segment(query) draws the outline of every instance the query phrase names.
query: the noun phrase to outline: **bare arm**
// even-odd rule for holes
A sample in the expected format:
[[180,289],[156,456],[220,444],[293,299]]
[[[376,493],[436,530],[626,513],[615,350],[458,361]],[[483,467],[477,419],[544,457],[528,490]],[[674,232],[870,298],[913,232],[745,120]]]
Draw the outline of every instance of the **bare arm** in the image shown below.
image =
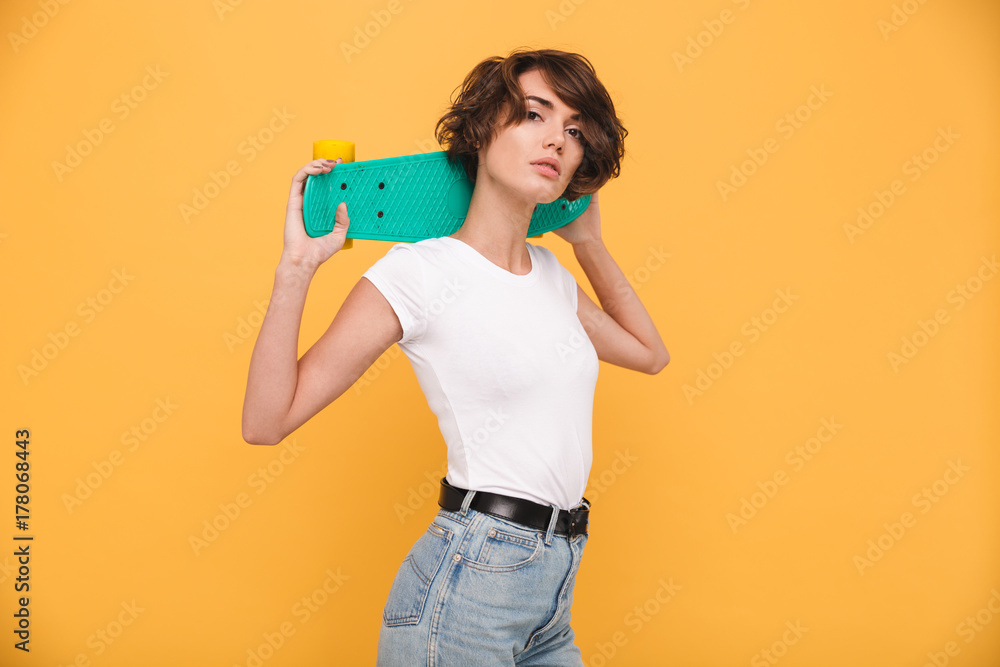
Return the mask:
[[655,375],[669,363],[670,356],[656,328],[644,306],[600,238],[573,244],[575,254],[595,291],[603,309],[597,306],[578,284],[578,315],[601,360],[627,368]]
[[272,295],[252,353],[242,417],[242,436],[250,444],[276,444],[347,390],[387,348],[402,337],[402,328],[393,310],[381,293],[365,277],[358,280],[325,334],[298,360],[298,338],[308,287],[319,265],[343,247],[349,223],[345,203],[338,207],[334,229],[330,234],[312,239],[305,233],[301,217],[302,193],[307,174],[324,173],[333,167],[318,160],[305,165],[293,178],[286,217],[284,249],[276,271]]
[[576,258],[586,274],[600,302],[600,306],[594,303],[577,283],[578,302],[577,314],[600,359],[619,366],[655,375],[669,363],[670,356],[649,314],[603,242],[600,229],[599,191],[593,193],[587,209],[576,220],[554,232],[572,244]]
[[344,393],[388,348],[402,337],[402,328],[389,303],[367,278],[361,278],[350,292],[325,333],[301,358],[297,358],[299,328],[311,274],[305,269],[279,264],[275,277],[274,291],[252,355],[242,421],[244,441],[253,444],[275,445]]

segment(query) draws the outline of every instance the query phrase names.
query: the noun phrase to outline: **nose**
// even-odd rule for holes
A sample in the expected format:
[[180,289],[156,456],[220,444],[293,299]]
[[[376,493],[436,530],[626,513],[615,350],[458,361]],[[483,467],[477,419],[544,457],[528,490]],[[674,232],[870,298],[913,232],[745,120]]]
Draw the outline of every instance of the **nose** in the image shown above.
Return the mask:
[[554,130],[549,130],[545,137],[544,146],[547,148],[551,146],[556,148],[556,150],[562,150],[566,140],[564,131],[558,128]]

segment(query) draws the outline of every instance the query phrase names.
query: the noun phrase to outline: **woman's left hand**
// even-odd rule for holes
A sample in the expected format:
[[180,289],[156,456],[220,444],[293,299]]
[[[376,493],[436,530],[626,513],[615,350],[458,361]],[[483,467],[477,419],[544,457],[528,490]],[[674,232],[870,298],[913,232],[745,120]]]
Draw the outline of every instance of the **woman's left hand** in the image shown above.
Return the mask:
[[601,239],[599,203],[598,199],[599,191],[592,193],[589,205],[581,215],[566,225],[552,232],[572,244],[582,243]]

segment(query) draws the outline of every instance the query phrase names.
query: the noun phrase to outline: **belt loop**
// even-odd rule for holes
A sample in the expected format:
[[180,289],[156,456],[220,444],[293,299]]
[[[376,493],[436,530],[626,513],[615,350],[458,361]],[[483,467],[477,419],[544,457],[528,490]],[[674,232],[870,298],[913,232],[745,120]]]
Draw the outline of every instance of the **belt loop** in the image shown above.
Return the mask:
[[474,497],[477,492],[475,489],[467,491],[462,504],[460,511],[463,516],[466,516],[467,512]]
[[560,512],[560,508],[556,505],[552,505],[552,512],[546,534],[545,541],[547,547],[551,545],[552,538]]

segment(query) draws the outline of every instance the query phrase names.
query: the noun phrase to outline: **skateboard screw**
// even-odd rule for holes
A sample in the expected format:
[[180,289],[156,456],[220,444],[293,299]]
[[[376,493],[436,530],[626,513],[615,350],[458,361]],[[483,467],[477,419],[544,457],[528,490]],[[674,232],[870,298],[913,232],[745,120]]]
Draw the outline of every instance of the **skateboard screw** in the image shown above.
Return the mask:
[[383,183],[379,183],[379,189],[384,189],[384,181]]
[[341,185],[341,189],[344,190],[347,188],[347,184],[346,183],[342,183]]
[[377,214],[377,217],[381,218],[383,216],[383,212],[381,211],[380,210]]

